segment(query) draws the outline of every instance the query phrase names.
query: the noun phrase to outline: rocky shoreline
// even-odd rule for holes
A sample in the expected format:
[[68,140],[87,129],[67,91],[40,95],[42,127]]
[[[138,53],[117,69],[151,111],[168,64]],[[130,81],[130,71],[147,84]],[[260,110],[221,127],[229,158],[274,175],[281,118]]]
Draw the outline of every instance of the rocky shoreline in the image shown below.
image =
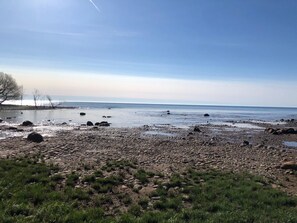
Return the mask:
[[[54,137],[44,137],[44,142],[38,143],[32,142],[23,137],[17,137],[0,140],[0,158],[8,158],[38,156],[47,163],[58,164],[61,169],[61,174],[68,174],[74,171],[78,171],[82,174],[87,174],[113,160],[127,160],[133,162],[147,170],[158,172],[169,178],[173,173],[180,172],[188,168],[196,169],[200,171],[209,170],[219,170],[227,172],[246,173],[262,176],[273,186],[293,195],[297,195],[297,174],[296,170],[297,156],[297,148],[285,146],[284,141],[297,142],[297,134],[293,134],[291,130],[282,134],[272,134],[276,132],[267,128],[275,129],[276,125],[263,124],[257,124],[258,128],[253,129],[247,128],[240,128],[232,126],[208,125],[193,126],[188,129],[175,127],[167,125],[157,126],[146,126],[135,128],[90,127],[86,126],[66,131],[59,131]],[[276,129],[297,129],[297,122],[289,122]],[[22,127],[23,131],[30,132],[32,127]],[[1,126],[3,132],[5,127]]]

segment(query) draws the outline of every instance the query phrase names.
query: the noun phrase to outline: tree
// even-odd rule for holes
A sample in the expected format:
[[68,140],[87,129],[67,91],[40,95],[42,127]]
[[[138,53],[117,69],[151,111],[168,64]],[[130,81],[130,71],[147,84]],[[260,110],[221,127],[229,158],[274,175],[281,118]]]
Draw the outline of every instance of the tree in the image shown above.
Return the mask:
[[11,100],[17,100],[21,98],[22,96],[22,87],[18,85],[16,81],[11,75],[1,72],[0,73],[0,106],[3,102]]
[[37,103],[40,99],[41,98],[41,94],[40,93],[36,88],[33,92],[33,98],[35,107],[37,110],[37,105],[38,107]]
[[48,100],[51,107],[54,108],[55,107],[52,101],[52,99],[50,95],[46,95],[47,100]]

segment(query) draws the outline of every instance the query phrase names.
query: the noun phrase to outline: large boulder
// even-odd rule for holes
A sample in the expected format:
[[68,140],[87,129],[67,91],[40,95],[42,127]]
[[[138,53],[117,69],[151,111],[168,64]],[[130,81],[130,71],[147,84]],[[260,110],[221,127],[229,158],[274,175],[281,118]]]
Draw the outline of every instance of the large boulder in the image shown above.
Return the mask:
[[20,125],[25,126],[33,126],[33,123],[32,122],[27,120],[28,121],[25,121]]
[[27,140],[34,142],[39,143],[43,141],[43,136],[38,133],[34,132],[30,133],[27,137]]

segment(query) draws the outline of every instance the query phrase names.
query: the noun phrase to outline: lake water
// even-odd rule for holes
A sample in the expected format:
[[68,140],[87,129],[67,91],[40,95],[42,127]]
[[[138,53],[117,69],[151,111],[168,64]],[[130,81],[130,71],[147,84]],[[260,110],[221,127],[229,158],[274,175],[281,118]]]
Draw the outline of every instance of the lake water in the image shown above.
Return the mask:
[[[281,119],[297,119],[297,108],[284,108],[250,107],[220,106],[178,105],[137,104],[116,103],[76,102],[65,102],[61,106],[77,107],[74,109],[36,110],[18,110],[14,111],[0,110],[0,117],[6,123],[15,124],[19,124],[28,119],[37,125],[60,124],[64,122],[71,125],[77,125],[84,124],[88,121],[96,122],[107,121],[111,123],[113,127],[136,127],[144,125],[171,125],[179,127],[186,127],[198,124],[205,124],[209,123],[218,124],[225,124],[233,121],[237,122],[241,121],[266,122],[274,122]],[[86,116],[80,116],[79,112],[85,112]],[[205,112],[209,114],[209,117],[204,117]],[[111,116],[111,118],[105,118],[102,116]],[[166,114],[168,109],[171,114]],[[10,117],[12,119],[6,119]]]

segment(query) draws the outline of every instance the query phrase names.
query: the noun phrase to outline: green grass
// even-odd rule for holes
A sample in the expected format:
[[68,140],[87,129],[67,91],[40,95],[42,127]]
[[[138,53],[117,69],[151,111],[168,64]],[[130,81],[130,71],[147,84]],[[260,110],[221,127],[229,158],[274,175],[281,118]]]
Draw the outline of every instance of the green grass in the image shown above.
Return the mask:
[[146,170],[140,169],[139,170],[138,169],[134,175],[135,178],[139,180],[142,184],[148,183],[149,182],[149,178],[153,177],[154,175],[154,173],[145,171]]
[[102,167],[102,170],[104,170],[108,172],[114,171],[118,169],[128,169],[130,168],[135,169],[136,167],[135,163],[125,160],[121,160],[119,161],[108,161],[105,166]]
[[[90,175],[82,177],[77,173],[72,173],[67,176],[60,175],[56,166],[48,166],[43,163],[24,159],[22,160],[0,160],[0,222],[8,223],[43,222],[71,223],[82,222],[92,223],[101,222],[144,222],[148,223],[161,222],[297,222],[297,197],[291,197],[277,190],[271,188],[263,179],[245,174],[240,175],[236,174],[215,172],[211,171],[202,173],[191,170],[184,173],[172,175],[169,181],[161,180],[158,188],[148,197],[142,197],[138,200],[134,200],[126,193],[118,193],[113,189],[124,183],[125,178],[116,174],[105,174],[110,170],[104,169],[95,171]],[[145,184],[153,174],[135,168],[135,177]],[[109,208],[119,202],[128,210],[124,213],[117,212],[117,216],[110,216]],[[120,164],[113,164],[113,169],[125,169],[125,161]]]

